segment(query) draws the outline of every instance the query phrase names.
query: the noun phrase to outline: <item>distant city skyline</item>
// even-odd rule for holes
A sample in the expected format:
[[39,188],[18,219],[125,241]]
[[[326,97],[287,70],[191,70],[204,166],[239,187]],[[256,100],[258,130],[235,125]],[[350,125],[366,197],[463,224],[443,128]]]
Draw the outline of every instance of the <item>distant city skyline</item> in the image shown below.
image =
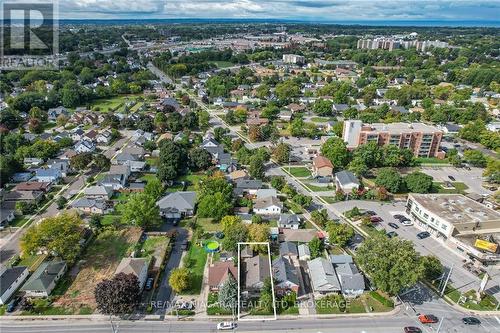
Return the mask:
[[[366,23],[383,21],[388,22],[403,22],[452,21],[458,23],[465,20],[464,25],[499,25],[500,1],[491,1],[479,0],[475,1],[459,0],[427,1],[387,0],[383,1],[377,0],[370,1],[362,0],[349,1],[331,0],[149,0],[145,1],[129,0],[59,0],[59,18],[64,19],[170,19],[189,18],[198,19],[202,18],[213,19],[276,19],[327,22]],[[465,24],[468,22],[476,22],[477,24]]]

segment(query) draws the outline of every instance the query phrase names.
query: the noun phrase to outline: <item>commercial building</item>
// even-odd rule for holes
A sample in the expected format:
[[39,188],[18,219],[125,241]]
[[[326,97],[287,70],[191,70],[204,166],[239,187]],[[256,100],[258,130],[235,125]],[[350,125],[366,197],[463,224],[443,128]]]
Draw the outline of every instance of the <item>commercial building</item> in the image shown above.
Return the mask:
[[343,140],[347,143],[347,147],[352,149],[369,142],[376,142],[379,146],[390,145],[394,145],[400,148],[407,148],[411,150],[416,157],[440,157],[439,148],[444,133],[436,127],[420,123],[395,123],[385,124],[381,123],[367,124],[363,124],[361,120],[348,120],[344,121],[343,136]]
[[397,38],[385,37],[380,37],[372,39],[359,39],[357,43],[357,49],[383,49],[391,51],[395,49],[402,48],[408,49],[409,48],[415,48],[419,51],[425,52],[429,47],[442,48],[446,48],[450,45],[446,42],[435,40],[434,41],[428,40],[423,41],[415,40],[405,40]]
[[415,226],[430,233],[433,237],[465,258],[475,262],[490,265],[500,265],[499,243],[500,239],[500,213],[480,203],[460,194],[409,194],[407,201],[406,210],[414,222]]
[[295,64],[304,64],[305,62],[305,57],[303,56],[292,54],[284,54],[283,57],[283,61],[284,63]]

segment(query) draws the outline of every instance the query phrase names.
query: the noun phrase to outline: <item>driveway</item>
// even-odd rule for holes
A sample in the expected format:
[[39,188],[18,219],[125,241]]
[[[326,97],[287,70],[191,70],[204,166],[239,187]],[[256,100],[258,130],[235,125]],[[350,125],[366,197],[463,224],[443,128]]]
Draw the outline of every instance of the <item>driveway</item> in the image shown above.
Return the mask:
[[[387,203],[381,203],[373,201],[367,201],[354,200],[341,202],[328,205],[335,211],[339,212],[344,212],[351,209],[356,206],[361,209],[372,210],[384,220],[376,228],[388,231],[397,231],[398,237],[412,241],[417,251],[423,255],[434,255],[438,257],[447,271],[453,268],[450,280],[454,287],[463,292],[473,289],[478,290],[480,283],[480,278],[462,267],[463,263],[463,258],[444,245],[440,242],[431,237],[422,240],[417,238],[416,234],[422,231],[414,226],[403,226],[392,215],[399,214],[405,215],[405,202]],[[491,279],[486,288],[489,293],[500,299],[500,270],[496,269],[488,269]],[[391,222],[396,223],[400,227],[396,230],[387,224]]]
[[422,167],[421,171],[433,177],[434,181],[441,182],[447,181],[451,181],[448,176],[451,176],[455,178],[457,182],[462,182],[468,186],[466,192],[470,192],[485,195],[489,195],[493,193],[493,192],[483,187],[482,186],[482,175],[483,169],[479,168],[471,168],[471,170],[467,170],[463,168],[447,167]]

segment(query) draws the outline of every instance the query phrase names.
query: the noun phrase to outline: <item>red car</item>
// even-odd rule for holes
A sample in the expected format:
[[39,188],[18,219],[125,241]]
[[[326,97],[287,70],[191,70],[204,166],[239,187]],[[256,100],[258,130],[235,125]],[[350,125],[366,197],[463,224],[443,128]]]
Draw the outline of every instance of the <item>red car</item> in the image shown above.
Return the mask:
[[383,219],[381,217],[377,216],[372,216],[371,218],[370,216],[370,221],[373,223],[378,223],[383,221]]
[[438,322],[438,318],[436,316],[432,315],[420,315],[418,318],[421,323],[424,324],[431,324],[436,323]]

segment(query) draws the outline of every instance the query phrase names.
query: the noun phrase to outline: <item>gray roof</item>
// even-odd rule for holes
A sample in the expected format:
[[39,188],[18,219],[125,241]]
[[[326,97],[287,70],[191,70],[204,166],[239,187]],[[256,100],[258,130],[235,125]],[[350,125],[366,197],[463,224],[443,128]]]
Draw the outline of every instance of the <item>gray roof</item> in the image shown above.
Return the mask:
[[26,291],[48,291],[47,289],[56,280],[56,276],[58,275],[65,269],[66,265],[65,261],[51,261],[42,263],[38,268],[31,276],[26,283],[22,286],[21,290]]
[[310,273],[311,281],[314,291],[321,292],[332,292],[341,290],[340,283],[334,270],[333,266],[330,261],[324,258],[319,257],[313,260],[308,261],[308,265]]
[[0,296],[4,295],[4,294],[11,286],[27,269],[27,267],[23,266],[16,266],[18,267],[14,267],[5,269],[0,276]]
[[84,194],[87,195],[100,196],[98,195],[110,197],[113,193],[113,189],[111,187],[100,185],[94,185],[96,186],[91,186],[87,188],[84,190]]
[[352,256],[348,255],[330,255],[330,259],[333,265],[334,264],[353,263],[353,261]]
[[276,279],[280,282],[285,282],[287,281],[299,286],[299,282],[296,271],[290,260],[284,257],[280,257],[275,259],[272,263],[273,274]]
[[306,256],[310,256],[310,250],[307,244],[300,244],[298,247],[298,249],[299,257]]
[[176,192],[170,193],[165,196],[158,201],[157,204],[159,208],[163,210],[171,208],[175,208],[181,212],[189,210],[194,210],[196,201],[196,192],[189,191],[187,192]]
[[290,224],[299,225],[300,223],[300,218],[295,214],[281,214],[279,218],[278,223],[280,225],[286,224]]
[[349,255],[331,255],[330,258],[331,261],[334,265],[338,278],[340,282],[343,293],[348,293],[351,291],[361,291],[365,289],[364,278],[354,263],[353,258]]
[[71,204],[72,207],[77,208],[88,208],[95,207],[99,209],[103,210],[106,208],[107,204],[103,200],[99,200],[93,199],[87,197],[83,197],[78,199]]
[[236,180],[236,187],[239,188],[249,189],[253,189],[257,190],[262,188],[262,181],[260,180],[240,179],[237,179],[239,180]]
[[358,185],[360,184],[358,179],[357,178],[352,172],[343,170],[345,171],[336,172],[335,176],[337,180],[341,185],[345,185],[353,183]]
[[286,241],[281,243],[280,242],[280,246],[279,251],[281,256],[288,255],[293,255],[297,256],[298,255],[298,251],[297,246],[294,242],[288,241]]
[[270,272],[269,261],[267,257],[261,256],[259,255],[254,257],[246,259],[245,262],[245,285],[248,289],[256,286],[264,281],[268,277],[270,277]]

